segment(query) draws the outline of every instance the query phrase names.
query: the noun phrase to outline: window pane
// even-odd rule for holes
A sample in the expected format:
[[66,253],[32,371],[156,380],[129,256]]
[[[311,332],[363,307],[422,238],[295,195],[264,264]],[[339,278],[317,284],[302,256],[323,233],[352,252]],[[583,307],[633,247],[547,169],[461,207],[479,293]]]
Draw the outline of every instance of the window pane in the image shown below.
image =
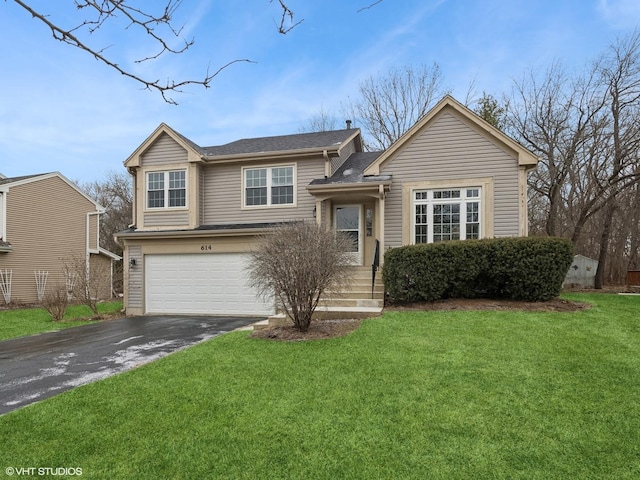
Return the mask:
[[148,200],[147,204],[148,208],[160,208],[164,207],[164,190],[154,191],[149,190],[148,193]]
[[429,206],[425,204],[415,205],[415,243],[428,243],[428,210]]
[[185,188],[185,171],[174,171],[169,173],[169,188],[172,189]]
[[182,189],[169,190],[169,207],[181,207],[186,206],[186,191],[183,187]]
[[148,179],[149,181],[149,190],[164,190],[164,172],[155,172],[153,173],[149,173]]
[[275,186],[293,185],[293,167],[279,167],[272,169],[272,185]]
[[417,191],[419,192],[415,192],[415,199],[418,200],[426,200],[428,197],[428,192],[424,191]]
[[147,208],[164,208],[164,172],[153,172],[148,174]]
[[261,188],[247,188],[246,191],[246,202],[245,202],[247,206],[260,205],[267,205],[267,187]]
[[267,169],[252,169],[245,171],[246,179],[246,187],[266,187],[267,183]]
[[467,198],[475,198],[479,197],[479,189],[475,188],[477,189],[467,189]]
[[293,204],[293,186],[283,186],[281,187],[272,187],[272,194],[271,203],[275,205],[278,204]]
[[168,172],[169,182],[169,190],[168,194],[169,200],[169,207],[182,207],[186,206],[186,171],[172,171]]

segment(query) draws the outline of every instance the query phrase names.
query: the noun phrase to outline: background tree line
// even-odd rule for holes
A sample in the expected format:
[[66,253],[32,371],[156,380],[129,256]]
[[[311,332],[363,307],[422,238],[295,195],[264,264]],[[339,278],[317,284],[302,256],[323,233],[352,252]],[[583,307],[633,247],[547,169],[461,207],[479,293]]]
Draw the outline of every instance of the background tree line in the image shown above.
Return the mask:
[[[464,102],[485,120],[499,128],[535,153],[540,159],[538,169],[529,176],[529,204],[530,234],[566,237],[575,244],[575,252],[599,260],[595,286],[624,283],[627,269],[640,269],[640,33],[636,33],[615,42],[581,71],[570,72],[558,61],[544,70],[532,70],[513,82],[511,92],[474,96],[471,86]],[[352,119],[363,131],[366,149],[381,150],[392,144],[450,90],[445,87],[443,75],[436,63],[431,65],[396,67],[361,81],[357,96],[344,102],[339,117]],[[104,179],[83,186],[85,190],[107,209],[102,221],[101,246],[119,254],[122,248],[113,239],[113,234],[131,224],[131,180],[126,172],[110,172]],[[299,128],[301,132],[345,128],[336,114],[322,109]]]
[[[475,98],[471,86],[464,102],[484,119],[524,145],[540,158],[539,166],[529,177],[529,202],[530,234],[566,237],[574,243],[575,252],[599,260],[595,287],[600,288],[606,283],[619,284],[625,282],[627,270],[640,269],[640,33],[636,33],[615,42],[581,71],[569,73],[562,63],[557,62],[542,71],[532,69],[513,83],[511,92],[494,95],[486,92]],[[392,144],[449,91],[443,85],[443,76],[437,65],[429,66],[394,68],[377,77],[371,77],[360,83],[358,99],[341,104],[341,114],[363,129],[366,148],[379,151]],[[334,115],[322,110],[301,127],[301,131],[342,128]]]

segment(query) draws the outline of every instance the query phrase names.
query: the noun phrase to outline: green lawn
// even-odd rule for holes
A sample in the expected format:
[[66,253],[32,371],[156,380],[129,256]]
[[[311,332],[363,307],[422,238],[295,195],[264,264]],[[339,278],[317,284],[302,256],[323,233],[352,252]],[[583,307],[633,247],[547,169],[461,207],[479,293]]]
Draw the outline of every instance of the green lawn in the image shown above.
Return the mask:
[[[0,311],[0,340],[4,340],[39,333],[58,330],[65,328],[81,325],[94,322],[88,319],[92,316],[91,310],[86,305],[75,305],[69,307],[62,322],[54,322],[44,308],[13,309]],[[101,314],[110,314],[118,312],[122,309],[122,301],[114,301],[112,302],[105,302],[98,304],[98,312]]]
[[194,478],[397,479],[640,479],[640,297],[575,294],[567,297],[592,303],[591,309],[573,313],[485,312],[387,312],[382,318],[365,321],[359,330],[343,338],[311,342],[283,343],[247,338],[248,332],[230,333],[115,377],[80,388],[0,417],[0,477],[7,467],[81,467],[84,478],[125,479]]

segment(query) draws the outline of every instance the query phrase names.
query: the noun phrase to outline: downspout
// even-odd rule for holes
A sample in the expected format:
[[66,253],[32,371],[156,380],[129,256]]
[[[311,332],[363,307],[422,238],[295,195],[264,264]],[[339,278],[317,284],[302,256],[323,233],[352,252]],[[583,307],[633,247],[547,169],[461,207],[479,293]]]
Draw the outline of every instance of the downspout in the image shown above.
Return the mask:
[[331,161],[327,150],[323,150],[323,156],[325,160],[325,178],[329,178],[331,175]]

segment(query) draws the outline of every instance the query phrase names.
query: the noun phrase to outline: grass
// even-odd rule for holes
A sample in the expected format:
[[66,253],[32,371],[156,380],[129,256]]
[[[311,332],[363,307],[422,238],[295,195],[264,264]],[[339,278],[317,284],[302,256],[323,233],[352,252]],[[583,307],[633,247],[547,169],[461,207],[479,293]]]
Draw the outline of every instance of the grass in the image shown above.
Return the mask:
[[387,312],[382,318],[365,321],[359,330],[344,338],[302,343],[282,343],[247,338],[247,332],[233,332],[123,374],[69,392],[0,417],[0,467],[61,466],[82,468],[83,478],[247,478],[375,479],[379,478],[490,479],[639,479],[640,473],[640,298],[598,294],[573,294],[568,298],[593,303],[593,308],[574,313],[506,312]]
[[[84,305],[74,305],[69,307],[62,322],[54,322],[44,308],[33,308],[4,310],[0,311],[0,340],[5,340],[18,337],[62,329],[95,322],[95,320],[89,320],[92,315],[91,309]],[[104,315],[116,313],[122,309],[122,301],[114,301],[112,302],[105,302],[98,304],[98,310],[99,314]]]

